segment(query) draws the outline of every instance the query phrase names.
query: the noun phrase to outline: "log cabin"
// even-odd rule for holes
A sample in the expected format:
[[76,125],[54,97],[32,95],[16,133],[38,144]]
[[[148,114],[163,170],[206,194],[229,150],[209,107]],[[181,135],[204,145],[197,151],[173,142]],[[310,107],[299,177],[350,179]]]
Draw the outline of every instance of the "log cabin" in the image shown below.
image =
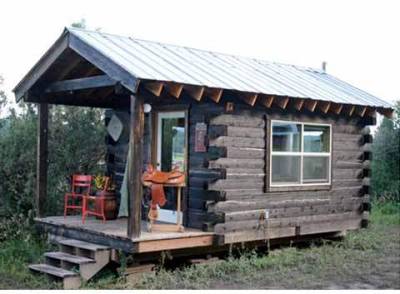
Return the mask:
[[[286,240],[324,235],[335,235],[366,226],[368,222],[371,145],[372,139],[368,126],[376,124],[377,113],[390,117],[394,111],[392,105],[329,74],[322,70],[241,57],[74,28],[66,28],[60,37],[17,85],[14,90],[17,100],[38,105],[36,222],[39,228],[60,244],[60,252],[46,252],[46,264],[32,265],[31,269],[61,278],[66,288],[76,287],[81,277],[86,281],[115,257],[116,250],[134,255],[137,260],[153,258],[162,252],[193,255],[223,249],[236,244]],[[49,105],[64,105],[105,108],[105,126],[109,132],[105,141],[107,145],[107,173],[114,179],[117,189],[120,218],[104,222],[91,217],[83,224],[79,216],[44,215],[47,192],[48,118]],[[140,178],[147,164],[155,166],[158,170],[169,171],[176,165],[186,176],[186,182],[182,190],[181,209],[177,209],[178,195],[173,187],[165,188],[168,200],[166,206],[159,209],[159,223],[172,223],[182,217],[184,231],[147,231],[148,194]],[[80,276],[70,268],[79,265]]]

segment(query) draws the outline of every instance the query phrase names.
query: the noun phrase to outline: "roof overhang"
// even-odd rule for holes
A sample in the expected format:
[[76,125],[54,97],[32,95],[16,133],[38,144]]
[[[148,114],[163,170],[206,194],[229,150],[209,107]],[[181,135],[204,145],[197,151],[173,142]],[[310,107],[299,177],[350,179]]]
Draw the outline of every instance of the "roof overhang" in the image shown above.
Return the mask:
[[[105,73],[108,77],[124,87],[133,93],[136,93],[138,85],[138,79],[99,51],[85,43],[85,42],[75,36],[67,29],[65,29],[62,34],[50,48],[24,77],[16,86],[13,90],[15,94],[16,100],[18,102],[25,97],[26,98],[31,94],[29,93],[32,88],[61,55],[68,49],[72,50]],[[34,93],[38,95],[42,93]]]

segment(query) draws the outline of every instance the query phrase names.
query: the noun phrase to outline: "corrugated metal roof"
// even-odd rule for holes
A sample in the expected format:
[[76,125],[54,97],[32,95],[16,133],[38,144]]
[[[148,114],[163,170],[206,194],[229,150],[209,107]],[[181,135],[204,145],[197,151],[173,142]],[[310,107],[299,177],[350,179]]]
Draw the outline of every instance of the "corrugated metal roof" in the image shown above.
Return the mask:
[[185,47],[135,39],[133,38],[73,28],[68,28],[69,32],[110,59],[138,79],[165,81],[249,92],[329,101],[337,103],[382,107],[392,107],[391,104],[334,77],[320,70],[306,67],[269,62],[262,60],[206,51]]

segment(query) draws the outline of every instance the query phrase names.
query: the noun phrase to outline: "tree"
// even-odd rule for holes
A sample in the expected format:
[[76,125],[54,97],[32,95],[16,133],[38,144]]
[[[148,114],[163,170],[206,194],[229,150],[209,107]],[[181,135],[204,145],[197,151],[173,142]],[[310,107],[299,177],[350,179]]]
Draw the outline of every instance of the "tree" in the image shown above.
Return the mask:
[[[69,188],[70,175],[76,173],[94,174],[99,173],[104,173],[104,159],[106,147],[104,143],[105,134],[104,119],[104,109],[88,108],[59,105],[52,105],[49,112],[49,141],[48,196],[46,202],[46,207],[48,214],[56,215],[61,213],[63,204],[62,196]],[[0,207],[4,208],[6,216],[18,213],[27,214],[34,206],[35,185],[36,179],[37,113],[35,105],[31,104],[19,103],[20,112],[11,107],[6,116],[0,119]],[[2,88],[2,80],[0,77],[0,114],[5,110],[6,96]],[[72,25],[85,28],[85,21],[82,20]]]
[[376,135],[374,139],[373,148],[372,173],[372,186],[375,196],[379,197],[389,195],[392,197],[399,197],[400,185],[400,101],[397,101],[395,109],[395,117],[392,119],[384,118],[380,126],[378,127]]

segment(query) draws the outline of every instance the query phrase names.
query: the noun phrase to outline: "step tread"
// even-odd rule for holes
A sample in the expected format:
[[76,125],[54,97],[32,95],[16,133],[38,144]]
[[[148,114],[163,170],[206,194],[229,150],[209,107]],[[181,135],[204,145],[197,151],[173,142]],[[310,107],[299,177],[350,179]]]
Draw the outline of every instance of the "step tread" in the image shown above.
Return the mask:
[[43,255],[46,257],[48,257],[54,259],[65,261],[76,264],[82,264],[93,263],[96,261],[92,259],[85,257],[73,255],[67,253],[61,252],[47,252]]
[[55,276],[59,278],[64,278],[78,276],[78,273],[67,270],[53,266],[46,264],[32,264],[28,266],[31,270],[43,273],[49,274],[53,276]]
[[59,244],[68,246],[75,247],[92,251],[106,250],[111,249],[107,246],[101,245],[78,240],[74,239],[64,239],[58,241]]

